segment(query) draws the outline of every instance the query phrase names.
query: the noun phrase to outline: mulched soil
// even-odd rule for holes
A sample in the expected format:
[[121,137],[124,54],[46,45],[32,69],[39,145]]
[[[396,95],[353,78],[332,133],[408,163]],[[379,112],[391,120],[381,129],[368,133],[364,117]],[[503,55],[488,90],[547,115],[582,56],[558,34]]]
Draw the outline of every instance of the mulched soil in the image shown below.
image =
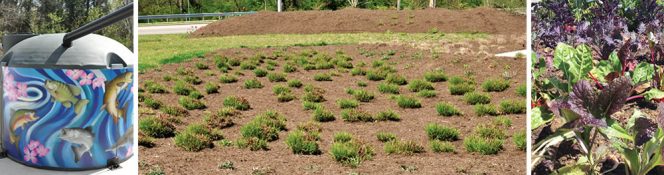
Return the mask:
[[388,31],[395,32],[418,33],[426,32],[435,28],[442,32],[448,33],[465,32],[480,32],[492,34],[513,34],[524,35],[526,29],[525,16],[490,8],[479,8],[464,10],[430,9],[418,10],[370,10],[349,8],[335,11],[318,11],[274,12],[260,12],[256,14],[230,18],[213,23],[199,29],[190,35],[197,37],[263,34],[301,34],[336,33],[384,32]]
[[[270,151],[252,151],[235,147],[224,147],[220,145],[197,152],[187,152],[175,146],[172,138],[158,139],[154,148],[140,147],[140,173],[144,174],[154,166],[159,166],[168,174],[249,174],[256,170],[260,170],[280,174],[347,174],[351,172],[358,172],[362,174],[398,174],[409,173],[402,167],[415,167],[414,174],[519,174],[525,173],[526,153],[517,149],[512,140],[511,134],[520,131],[525,131],[526,115],[508,115],[514,125],[506,131],[510,137],[505,141],[504,150],[496,155],[482,155],[467,152],[463,146],[463,139],[471,133],[477,125],[491,122],[494,117],[476,117],[471,105],[464,103],[462,96],[451,96],[447,90],[448,82],[435,83],[437,98],[419,98],[422,102],[423,107],[418,109],[402,109],[388,96],[377,91],[377,85],[381,82],[369,81],[363,76],[352,76],[348,73],[341,73],[341,76],[333,76],[333,81],[325,82],[313,81],[313,74],[321,72],[330,72],[334,70],[318,70],[306,71],[301,68],[296,72],[287,74],[287,79],[298,79],[305,83],[326,89],[324,96],[327,100],[323,104],[335,114],[337,120],[321,124],[323,129],[319,143],[322,155],[294,155],[284,142],[288,132],[280,132],[278,140],[269,143]],[[503,38],[459,43],[449,43],[454,49],[465,48],[473,52],[442,53],[436,58],[432,58],[431,52],[402,44],[372,44],[253,49],[249,48],[228,49],[220,50],[184,63],[163,65],[160,69],[148,71],[140,75],[141,82],[151,80],[161,83],[170,89],[174,85],[173,81],[165,82],[161,79],[165,75],[175,75],[175,70],[179,67],[188,67],[205,82],[195,88],[204,93],[203,86],[206,82],[219,82],[218,77],[220,73],[212,62],[214,56],[221,55],[233,58],[245,58],[261,53],[271,56],[273,51],[283,49],[287,53],[296,53],[311,49],[332,55],[339,50],[352,57],[354,66],[363,61],[370,67],[371,61],[381,59],[382,53],[395,49],[396,53],[387,63],[394,62],[399,74],[410,80],[421,78],[424,72],[441,67],[449,76],[456,75],[464,76],[465,71],[474,71],[476,82],[480,83],[490,78],[501,78],[505,72],[512,75],[510,88],[502,92],[491,92],[492,104],[496,105],[503,99],[525,99],[514,92],[517,87],[526,83],[526,63],[525,59],[501,58],[481,56],[476,51],[482,48],[489,53],[498,53],[523,48],[523,42],[511,42]],[[207,111],[216,111],[222,107],[223,98],[234,95],[246,98],[252,106],[251,110],[241,112],[241,117],[233,119],[236,125],[222,130],[227,139],[234,140],[240,137],[239,129],[256,115],[269,110],[275,110],[287,116],[287,129],[294,130],[297,125],[311,120],[311,111],[303,110],[301,98],[281,104],[272,92],[272,86],[285,83],[271,83],[265,78],[258,78],[265,87],[261,89],[243,89],[242,84],[243,80],[256,78],[252,72],[244,70],[237,83],[229,84],[220,84],[220,93],[205,95],[203,100],[207,106]],[[361,103],[359,109],[372,113],[392,109],[401,116],[402,120],[398,122],[348,123],[343,121],[340,116],[341,109],[335,103],[337,99],[353,97],[345,93],[344,88],[360,88],[376,93],[376,99],[367,103]],[[333,134],[340,131],[346,131],[372,146],[376,153],[373,160],[366,161],[356,168],[350,168],[334,161],[328,152],[332,144]],[[428,140],[423,127],[430,122],[456,127],[461,131],[461,140],[453,142],[458,153],[433,153],[428,146]],[[381,131],[394,132],[400,139],[411,140],[425,147],[427,152],[408,156],[404,155],[388,155],[383,150],[383,144],[377,140],[375,134]],[[459,107],[465,114],[465,116],[447,117],[438,116],[434,107],[437,102],[449,102]],[[191,123],[201,122],[204,110],[194,110],[176,126],[179,131]],[[152,97],[168,105],[177,106],[178,96],[172,92],[167,94],[153,94]],[[207,76],[204,70],[197,70],[194,65],[198,62],[207,63],[216,76]],[[218,169],[218,164],[228,161],[234,162],[235,170]],[[443,14],[452,13],[446,10],[412,11],[417,14],[435,12]],[[376,52],[375,56],[367,57],[360,54],[360,49]],[[142,105],[141,117],[155,113]],[[254,21],[238,18],[224,21],[250,23]],[[338,12],[297,12],[312,15],[334,13]],[[416,96],[402,85],[401,94]],[[274,12],[245,17],[250,18],[263,15],[282,16]],[[303,89],[293,89],[294,94],[299,98],[303,93]],[[363,88],[357,86],[357,81],[365,81],[369,85]],[[281,72],[284,59],[278,59],[279,65],[275,70]],[[470,13],[483,13],[486,9],[466,11]],[[261,25],[252,27],[257,30],[269,30]],[[360,10],[351,10],[355,13],[371,13]],[[502,18],[493,16],[494,19],[507,20]],[[444,19],[436,16],[429,19]],[[412,55],[423,55],[419,59]],[[404,17],[409,12],[403,12]]]

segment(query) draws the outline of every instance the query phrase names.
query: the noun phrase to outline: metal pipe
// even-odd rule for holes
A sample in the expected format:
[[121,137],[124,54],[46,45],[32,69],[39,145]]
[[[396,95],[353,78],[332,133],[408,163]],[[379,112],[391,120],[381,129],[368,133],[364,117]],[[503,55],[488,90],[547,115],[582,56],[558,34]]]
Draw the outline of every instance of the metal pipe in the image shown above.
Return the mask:
[[94,32],[105,27],[117,22],[125,18],[133,16],[133,2],[132,2],[117,10],[96,20],[89,23],[75,30],[68,33],[64,36],[62,46],[67,47],[71,47],[72,41]]

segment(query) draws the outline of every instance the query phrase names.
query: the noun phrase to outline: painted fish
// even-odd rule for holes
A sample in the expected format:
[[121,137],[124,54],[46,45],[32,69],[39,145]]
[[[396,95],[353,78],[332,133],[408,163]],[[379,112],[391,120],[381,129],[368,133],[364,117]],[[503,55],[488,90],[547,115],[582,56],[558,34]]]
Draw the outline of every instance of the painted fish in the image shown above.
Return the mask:
[[26,110],[22,109],[22,110],[15,111],[10,121],[10,142],[15,145],[18,149],[18,145],[20,138],[15,132],[17,129],[22,128],[20,129],[25,129],[26,125],[37,120],[38,118],[35,114],[35,110]]
[[51,80],[46,80],[45,85],[46,88],[51,95],[51,101],[57,101],[67,108],[74,107],[74,112],[78,115],[89,101],[86,99],[80,99],[75,96],[81,95],[81,89],[74,85],[62,83],[62,82]]
[[120,117],[126,118],[126,111],[128,103],[121,109],[117,108],[118,104],[117,100],[117,96],[119,92],[128,86],[128,84],[132,82],[132,78],[133,74],[132,72],[126,72],[119,75],[111,81],[106,82],[105,87],[105,91],[103,103],[102,108],[106,110],[113,118],[114,123],[117,123]]
[[131,126],[119,139],[119,140],[115,141],[117,142],[105,151],[109,152],[114,152],[118,149],[125,146],[126,145],[133,142],[133,126]]
[[[75,157],[75,163],[78,163],[85,152],[89,152],[93,145],[94,140],[94,136],[91,127],[87,127],[85,128],[67,128],[61,129],[60,135],[60,139],[61,139],[77,145],[72,145],[71,147]],[[89,155],[92,157],[92,154]]]

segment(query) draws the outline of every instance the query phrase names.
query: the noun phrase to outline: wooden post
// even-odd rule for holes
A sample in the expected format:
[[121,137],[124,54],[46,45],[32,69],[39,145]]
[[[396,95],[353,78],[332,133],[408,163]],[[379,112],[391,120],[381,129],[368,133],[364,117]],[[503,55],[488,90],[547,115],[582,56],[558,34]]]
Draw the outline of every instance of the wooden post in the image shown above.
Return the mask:
[[396,5],[398,11],[399,9],[400,11],[400,4],[401,0],[397,0],[397,7]]
[[429,3],[429,7],[431,8],[435,8],[436,4],[436,0],[430,0]]
[[282,8],[283,4],[282,5],[282,0],[277,0],[277,4],[278,12],[282,12]]

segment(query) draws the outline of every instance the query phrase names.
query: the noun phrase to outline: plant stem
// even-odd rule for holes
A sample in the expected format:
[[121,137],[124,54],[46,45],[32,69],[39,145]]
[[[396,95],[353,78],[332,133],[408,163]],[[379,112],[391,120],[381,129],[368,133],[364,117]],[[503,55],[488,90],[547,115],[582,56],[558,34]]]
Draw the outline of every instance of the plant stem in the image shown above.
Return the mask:
[[642,95],[636,95],[634,96],[629,97],[625,100],[628,101],[629,101],[637,99],[644,98],[644,96]]

